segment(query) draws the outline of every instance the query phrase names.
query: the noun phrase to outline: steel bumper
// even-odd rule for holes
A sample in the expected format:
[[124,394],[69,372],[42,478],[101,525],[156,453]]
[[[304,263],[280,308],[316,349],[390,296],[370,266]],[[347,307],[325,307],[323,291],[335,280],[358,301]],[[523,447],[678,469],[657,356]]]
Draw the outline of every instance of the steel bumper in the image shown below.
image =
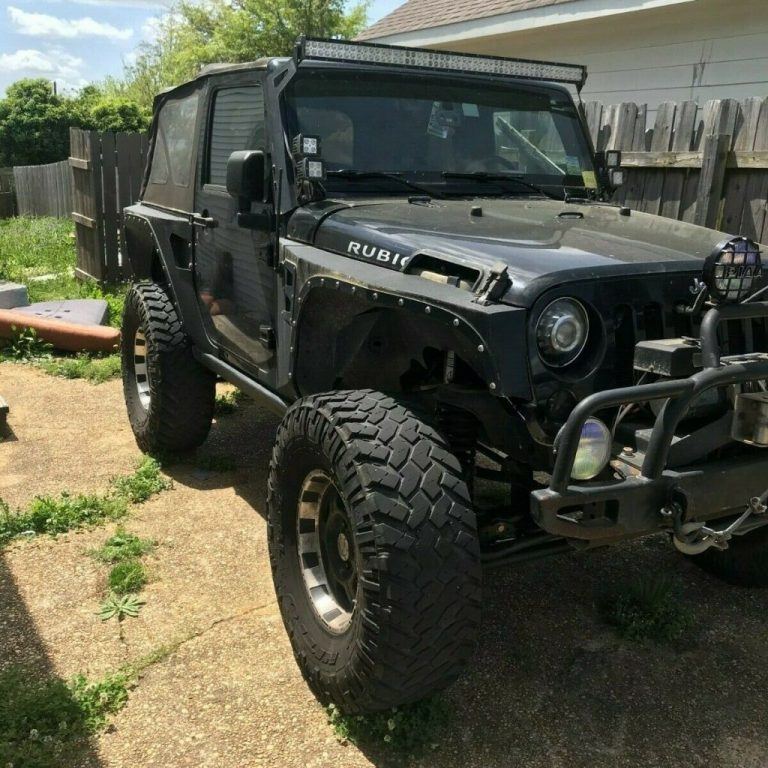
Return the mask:
[[[702,346],[706,368],[688,379],[672,380],[596,393],[577,405],[560,433],[555,463],[549,487],[531,493],[531,510],[533,518],[541,528],[555,535],[596,543],[606,543],[649,533],[672,525],[667,509],[672,502],[680,502],[688,519],[707,520],[725,516],[744,509],[751,497],[760,496],[768,485],[768,450],[755,449],[754,454],[724,461],[714,461],[688,468],[667,469],[669,453],[676,430],[693,402],[705,391],[731,385],[768,380],[768,352],[721,359],[717,338],[717,327],[723,320],[768,317],[768,303],[729,306],[710,310],[702,324]],[[666,400],[657,416],[640,473],[613,483],[572,483],[571,476],[583,427],[588,418],[602,410],[630,404]]]

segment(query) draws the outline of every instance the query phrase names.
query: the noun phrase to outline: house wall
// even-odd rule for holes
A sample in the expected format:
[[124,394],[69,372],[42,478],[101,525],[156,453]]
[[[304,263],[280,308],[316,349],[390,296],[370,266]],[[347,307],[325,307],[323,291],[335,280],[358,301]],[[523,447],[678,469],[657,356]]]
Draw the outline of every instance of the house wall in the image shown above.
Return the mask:
[[[745,98],[751,96],[768,96],[768,0],[695,0],[649,10],[628,12],[591,19],[493,35],[446,41],[444,31],[440,43],[432,43],[428,37],[441,29],[423,30],[422,45],[477,53],[546,59],[587,64],[590,78],[583,93],[584,100],[599,100],[606,104],[629,101],[648,104],[652,121],[657,104],[666,101],[696,100],[701,104],[712,98]],[[553,13],[568,6],[554,6]],[[385,42],[398,42],[393,36]]]

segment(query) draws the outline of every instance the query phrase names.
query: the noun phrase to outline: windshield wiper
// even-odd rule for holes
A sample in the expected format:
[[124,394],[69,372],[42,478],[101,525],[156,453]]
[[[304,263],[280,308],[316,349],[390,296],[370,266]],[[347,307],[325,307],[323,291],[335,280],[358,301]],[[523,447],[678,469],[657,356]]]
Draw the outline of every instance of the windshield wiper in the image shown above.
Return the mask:
[[343,169],[337,170],[327,171],[326,175],[331,178],[352,179],[388,179],[399,183],[403,186],[422,194],[431,197],[443,199],[445,196],[437,192],[410,181],[399,174],[380,171],[366,171],[351,169]]
[[565,197],[561,197],[519,177],[508,174],[491,173],[483,171],[471,172],[446,172],[442,173],[443,178],[450,179],[468,179],[491,183],[495,183],[501,186],[506,183],[512,183],[528,189],[551,199],[563,201]]

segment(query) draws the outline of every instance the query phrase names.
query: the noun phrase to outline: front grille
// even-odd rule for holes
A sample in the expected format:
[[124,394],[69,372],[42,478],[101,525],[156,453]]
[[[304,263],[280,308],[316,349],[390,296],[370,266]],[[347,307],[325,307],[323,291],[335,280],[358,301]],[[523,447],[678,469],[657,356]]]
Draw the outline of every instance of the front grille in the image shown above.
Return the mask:
[[[606,281],[599,293],[595,307],[604,320],[607,334],[606,354],[595,382],[597,389],[632,385],[635,381],[633,363],[635,346],[639,341],[669,338],[690,337],[699,338],[701,316],[695,319],[691,316],[674,310],[678,305],[692,303],[693,297],[689,289],[692,283],[692,276],[677,275],[660,278],[650,277],[618,283]],[[723,355],[734,355],[768,350],[768,321],[760,319],[724,323],[720,330]],[[623,299],[620,303],[608,303],[619,292]]]

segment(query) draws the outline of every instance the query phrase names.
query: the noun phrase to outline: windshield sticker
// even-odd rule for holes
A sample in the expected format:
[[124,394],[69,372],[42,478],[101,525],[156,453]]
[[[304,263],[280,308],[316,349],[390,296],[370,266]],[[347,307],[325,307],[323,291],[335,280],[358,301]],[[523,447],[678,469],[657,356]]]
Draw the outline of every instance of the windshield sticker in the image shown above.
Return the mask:
[[446,102],[435,101],[433,105],[427,129],[427,133],[432,136],[442,139],[447,139],[452,136],[457,126],[460,124],[461,116],[454,103]]
[[581,175],[582,175],[583,182],[586,188],[593,189],[597,189],[598,185],[597,184],[596,176],[594,171],[583,171]]
[[411,258],[407,256],[404,257],[399,254],[373,245],[365,244],[355,241],[349,241],[346,252],[352,255],[392,266],[400,267],[404,267]]
[[470,117],[475,118],[479,117],[479,108],[477,104],[467,103],[462,103],[462,111],[465,117]]

